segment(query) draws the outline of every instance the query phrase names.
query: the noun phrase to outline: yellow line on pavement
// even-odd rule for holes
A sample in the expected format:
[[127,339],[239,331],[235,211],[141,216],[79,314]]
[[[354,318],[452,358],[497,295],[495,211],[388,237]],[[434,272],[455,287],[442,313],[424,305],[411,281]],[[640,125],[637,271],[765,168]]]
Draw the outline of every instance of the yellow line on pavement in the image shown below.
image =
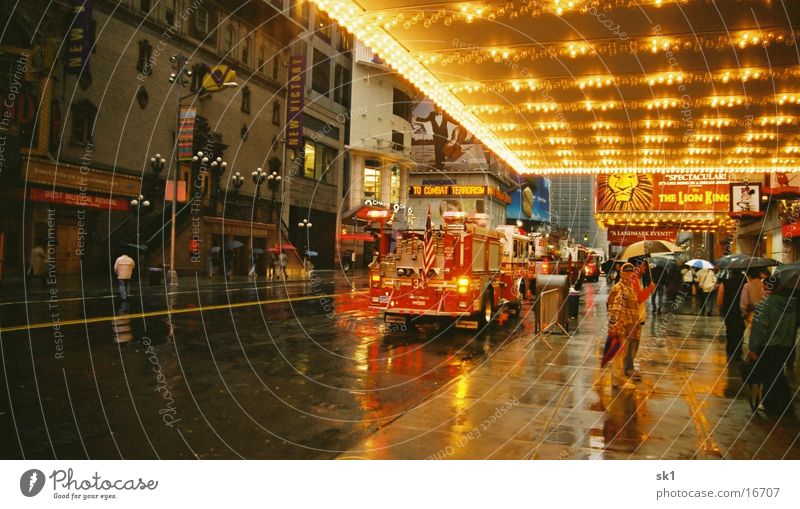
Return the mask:
[[348,293],[325,294],[293,298],[251,301],[246,302],[193,307],[168,310],[162,310],[120,315],[88,318],[14,326],[0,328],[0,333],[4,333],[47,328],[57,325],[60,327],[72,325],[98,323],[119,320],[132,319],[189,313],[256,306],[266,304],[275,304],[311,300],[325,298],[331,298],[352,294]]

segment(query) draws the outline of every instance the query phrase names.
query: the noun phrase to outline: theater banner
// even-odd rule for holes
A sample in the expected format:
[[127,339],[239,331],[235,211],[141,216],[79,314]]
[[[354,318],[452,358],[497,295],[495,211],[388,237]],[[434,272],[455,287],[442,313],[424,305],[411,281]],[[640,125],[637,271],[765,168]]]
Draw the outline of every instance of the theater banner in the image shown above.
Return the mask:
[[602,175],[597,176],[597,212],[727,212],[730,204],[730,181],[724,172],[709,172],[650,174],[625,173]]
[[671,242],[675,242],[678,232],[677,227],[673,228],[667,227],[660,227],[608,226],[608,240],[612,245],[621,246],[626,246],[639,241],[646,240],[663,240]]

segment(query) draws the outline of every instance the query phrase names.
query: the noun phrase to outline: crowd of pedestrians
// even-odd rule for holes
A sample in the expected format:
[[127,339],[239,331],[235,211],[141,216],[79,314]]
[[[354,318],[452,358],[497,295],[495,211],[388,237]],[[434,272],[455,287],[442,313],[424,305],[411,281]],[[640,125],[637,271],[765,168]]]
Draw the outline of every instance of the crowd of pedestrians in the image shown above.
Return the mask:
[[761,383],[763,388],[762,409],[771,414],[781,415],[792,411],[793,392],[787,380],[785,371],[793,367],[797,333],[800,329],[800,300],[794,296],[795,288],[782,288],[779,279],[764,268],[719,271],[718,267],[703,267],[698,270],[673,264],[665,267],[649,267],[647,261],[634,259],[632,263],[617,264],[614,268],[615,276],[609,282],[612,286],[608,299],[608,334],[619,339],[620,345],[619,352],[611,361],[611,378],[613,387],[621,389],[635,389],[640,376],[636,358],[643,325],[647,317],[646,302],[650,300],[653,315],[661,314],[665,302],[697,302],[699,316],[711,316],[714,308],[718,310],[725,323],[725,348],[729,369],[752,369],[752,378],[748,383]]

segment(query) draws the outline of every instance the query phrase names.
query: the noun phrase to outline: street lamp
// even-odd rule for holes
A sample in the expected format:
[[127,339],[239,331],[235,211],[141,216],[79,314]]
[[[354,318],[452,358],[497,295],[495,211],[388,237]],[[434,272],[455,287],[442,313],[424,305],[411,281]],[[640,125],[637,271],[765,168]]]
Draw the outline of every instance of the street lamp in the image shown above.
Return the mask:
[[220,189],[220,179],[222,175],[225,171],[227,167],[227,162],[224,162],[221,157],[217,156],[211,163],[211,171],[214,178],[214,187],[212,191],[212,195],[214,199],[214,203],[216,207],[216,201],[218,197]]
[[270,221],[273,221],[273,218],[275,206],[275,197],[276,193],[280,186],[280,183],[282,179],[281,175],[276,171],[272,171],[267,177],[267,184],[271,192],[270,217]]
[[130,199],[131,208],[134,214],[137,218],[136,223],[136,243],[137,255],[139,250],[140,242],[140,223],[139,218],[140,214],[143,209],[147,209],[150,205],[149,200],[146,200],[144,196],[140,194],[137,198]]
[[260,197],[260,190],[261,186],[267,177],[267,173],[263,169],[259,167],[251,173],[252,180],[256,187],[254,202],[252,212],[252,216],[253,220],[257,220],[257,215]]
[[313,224],[306,219],[304,219],[298,223],[298,227],[302,229],[304,237],[304,258],[306,257],[310,247],[310,231],[313,225]]
[[244,183],[245,177],[238,171],[233,174],[231,178],[231,182],[234,188],[236,193],[238,194],[240,189]]
[[192,72],[188,67],[189,59],[180,54],[170,57],[173,70],[169,78],[169,83],[176,84],[175,89],[176,94],[175,141],[176,145],[175,154],[175,168],[173,179],[171,222],[170,268],[169,285],[178,285],[175,265],[176,229],[178,183],[179,163],[178,136],[180,132],[180,118],[181,88],[189,85]]
[[155,175],[155,180],[153,184],[153,190],[155,191],[157,188],[160,175],[164,168],[167,161],[158,153],[150,159],[150,165],[151,169]]

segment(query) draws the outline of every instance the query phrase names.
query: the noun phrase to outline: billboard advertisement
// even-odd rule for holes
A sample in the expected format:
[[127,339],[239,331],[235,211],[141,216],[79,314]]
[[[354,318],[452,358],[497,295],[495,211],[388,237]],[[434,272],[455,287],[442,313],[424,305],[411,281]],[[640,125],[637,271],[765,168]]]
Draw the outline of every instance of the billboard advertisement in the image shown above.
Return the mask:
[[692,173],[644,174],[632,173],[624,173],[601,175],[597,176],[597,212],[682,212],[686,211],[697,212],[728,212],[730,200],[729,177],[724,173],[718,172]]
[[474,166],[489,167],[489,156],[482,145],[464,128],[458,124],[446,113],[428,100],[423,100],[414,108],[412,123],[412,147],[415,159],[421,164],[440,171]]
[[544,177],[536,176],[520,182],[520,187],[516,190],[510,193],[512,201],[506,210],[506,218],[512,220],[529,220],[549,222],[550,218],[550,180]]

